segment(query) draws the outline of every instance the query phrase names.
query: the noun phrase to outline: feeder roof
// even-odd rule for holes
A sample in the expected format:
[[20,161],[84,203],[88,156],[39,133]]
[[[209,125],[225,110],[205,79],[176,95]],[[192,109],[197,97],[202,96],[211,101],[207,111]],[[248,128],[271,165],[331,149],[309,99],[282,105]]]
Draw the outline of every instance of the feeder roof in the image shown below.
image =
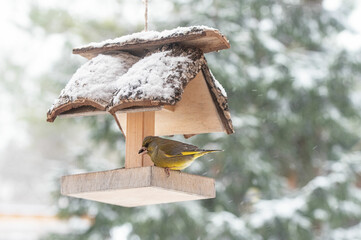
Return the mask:
[[73,49],[73,54],[79,54],[89,59],[94,57],[101,53],[112,51],[125,51],[138,56],[144,56],[146,53],[166,44],[179,43],[185,46],[196,47],[206,53],[229,48],[230,44],[224,35],[223,35],[216,29],[204,26],[193,26],[189,27],[180,27],[170,30],[165,30],[161,32],[155,31],[140,32],[120,37],[114,39],[110,39],[97,43],[95,42]]
[[113,98],[116,87],[116,79],[126,73],[133,64],[139,60],[139,58],[130,54],[122,52],[115,55],[105,55],[101,54],[87,62],[78,69],[72,77],[66,86],[61,92],[59,97],[49,111],[56,115],[59,112],[64,112],[76,107],[77,106],[89,105],[99,110],[105,110]]
[[189,82],[201,74],[205,81],[204,89],[208,87],[211,97],[207,102],[213,102],[224,130],[229,134],[234,132],[228,107],[227,96],[222,86],[214,77],[210,71],[201,49],[177,44],[169,44],[152,50],[142,57],[138,57],[126,52],[119,51],[103,52],[90,60],[78,69],[47,113],[47,120],[52,123],[58,115],[94,115],[98,113],[110,113],[115,116],[116,112],[140,108],[151,108],[177,104],[182,98],[183,93]]

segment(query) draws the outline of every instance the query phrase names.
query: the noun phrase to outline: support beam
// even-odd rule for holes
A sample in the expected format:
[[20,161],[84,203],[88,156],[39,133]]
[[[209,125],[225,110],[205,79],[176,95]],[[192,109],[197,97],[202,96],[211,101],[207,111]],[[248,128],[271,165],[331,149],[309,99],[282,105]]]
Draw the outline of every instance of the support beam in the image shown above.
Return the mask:
[[[154,136],[155,134],[155,113],[154,111],[152,112],[143,112],[144,116],[143,120],[144,124],[143,133],[143,138],[147,136]],[[149,155],[145,154],[143,156],[143,161],[142,166],[144,167],[149,166],[153,166],[154,164],[151,160]]]
[[142,165],[142,156],[138,154],[138,152],[141,147],[143,138],[143,112],[137,112],[135,113],[127,113],[127,130],[126,145],[126,149],[125,168],[130,168],[141,167]]
[[126,139],[126,149],[125,168],[133,168],[145,166],[149,166],[154,165],[150,159],[147,155],[140,156],[138,152],[142,145],[142,142],[145,136],[154,135],[154,116],[155,116],[154,112],[136,112],[134,113],[127,113],[127,122],[126,126],[127,130],[126,129],[127,134]]

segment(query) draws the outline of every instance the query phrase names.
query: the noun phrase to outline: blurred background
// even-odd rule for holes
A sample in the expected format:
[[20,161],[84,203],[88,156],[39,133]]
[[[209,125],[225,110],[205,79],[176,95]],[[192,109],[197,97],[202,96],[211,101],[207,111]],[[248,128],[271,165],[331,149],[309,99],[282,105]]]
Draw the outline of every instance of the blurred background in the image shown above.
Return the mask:
[[111,116],[58,119],[52,124],[46,122],[46,112],[75,71],[87,59],[71,54],[72,47],[142,31],[144,26],[144,6],[141,0],[62,0],[1,0],[0,5],[0,28],[2,32],[0,40],[0,240],[61,239],[269,239],[361,239],[361,21],[361,1],[347,0],[149,0],[149,29],[159,31],[180,26],[205,25],[217,28],[230,39],[231,49],[205,55],[211,69],[228,93],[235,134],[202,134],[183,141],[205,147],[209,146],[225,149],[224,153],[204,157],[196,161],[186,172],[216,178],[217,195],[216,199],[133,208],[126,208],[60,196],[60,179],[61,175],[118,168],[124,165],[124,139]]

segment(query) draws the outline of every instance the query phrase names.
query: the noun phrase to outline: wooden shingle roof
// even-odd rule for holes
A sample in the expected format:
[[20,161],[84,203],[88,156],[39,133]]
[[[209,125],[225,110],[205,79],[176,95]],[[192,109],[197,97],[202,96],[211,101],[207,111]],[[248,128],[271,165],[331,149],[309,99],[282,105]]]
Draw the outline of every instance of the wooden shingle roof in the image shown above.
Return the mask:
[[[134,51],[119,51],[119,47],[129,46],[131,42],[146,44],[146,40],[140,41],[139,35],[136,41],[132,38],[124,38],[123,44],[107,43],[94,44],[81,48],[90,60],[78,69],[47,113],[47,120],[52,123],[58,115],[92,115],[109,112],[115,117],[116,113],[123,110],[154,108],[160,109],[166,106],[174,106],[181,100],[188,83],[201,74],[205,81],[220,120],[223,126],[223,130],[229,134],[234,132],[228,106],[228,100],[224,89],[214,77],[208,67],[203,52],[200,48],[181,43],[163,44],[156,49],[152,44],[152,49],[142,50],[145,55],[137,54],[142,57],[133,55]],[[159,34],[163,37],[152,38],[151,42],[180,38],[184,39],[185,35],[201,34],[211,30],[202,28],[191,28],[188,32],[184,30],[172,31],[168,34]],[[109,52],[109,45],[114,51]],[[116,117],[120,129],[121,125]],[[113,49],[116,44],[116,50]]]

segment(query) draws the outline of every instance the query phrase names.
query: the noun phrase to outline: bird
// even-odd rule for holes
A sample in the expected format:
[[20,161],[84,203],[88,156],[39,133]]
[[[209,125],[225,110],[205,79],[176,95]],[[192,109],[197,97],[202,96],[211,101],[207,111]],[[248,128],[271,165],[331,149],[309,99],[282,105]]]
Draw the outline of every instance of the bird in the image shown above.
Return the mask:
[[166,139],[154,136],[148,136],[143,139],[142,147],[137,154],[148,154],[153,162],[155,166],[164,168],[168,178],[170,174],[168,170],[182,170],[189,166],[193,163],[195,159],[209,153],[224,151],[222,150],[210,150],[200,149],[196,146],[184,143],[177,141]]

